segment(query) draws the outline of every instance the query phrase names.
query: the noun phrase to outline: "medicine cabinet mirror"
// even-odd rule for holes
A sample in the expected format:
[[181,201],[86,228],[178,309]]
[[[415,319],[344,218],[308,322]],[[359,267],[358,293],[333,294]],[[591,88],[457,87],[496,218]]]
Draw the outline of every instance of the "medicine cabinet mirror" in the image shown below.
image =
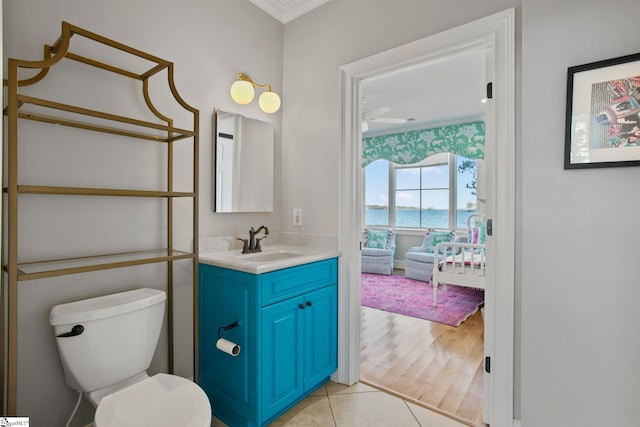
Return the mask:
[[272,124],[259,120],[243,116],[239,114],[215,109],[214,114],[213,188],[213,212],[273,212],[274,152],[274,128]]

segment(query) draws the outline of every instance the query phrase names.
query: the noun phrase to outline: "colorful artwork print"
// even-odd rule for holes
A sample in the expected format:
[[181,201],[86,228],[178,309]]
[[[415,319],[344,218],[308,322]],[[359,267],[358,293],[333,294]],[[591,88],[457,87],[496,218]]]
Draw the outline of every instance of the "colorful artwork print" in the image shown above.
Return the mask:
[[592,119],[589,149],[595,149],[640,146],[640,75],[632,77],[596,83],[592,85],[591,102],[591,115]]
[[565,169],[603,167],[640,166],[640,53],[624,56],[571,67],[568,68],[565,137]]

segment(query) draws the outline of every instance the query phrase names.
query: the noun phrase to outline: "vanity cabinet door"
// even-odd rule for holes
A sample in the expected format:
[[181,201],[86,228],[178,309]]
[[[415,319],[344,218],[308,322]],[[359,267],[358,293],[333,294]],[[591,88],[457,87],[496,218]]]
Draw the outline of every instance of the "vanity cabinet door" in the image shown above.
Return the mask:
[[337,366],[337,286],[329,286],[305,295],[304,324],[304,379],[305,391],[316,386],[334,372]]
[[268,419],[287,407],[305,393],[316,387],[334,372],[337,366],[337,286],[329,286],[301,296],[268,306],[262,309],[263,344],[262,351],[263,360],[262,365],[263,373],[264,419]]
[[262,419],[266,420],[284,409],[303,394],[303,379],[302,375],[304,347],[303,343],[304,309],[304,296],[293,298],[265,307],[261,309],[262,341],[261,361],[262,381],[263,410]]

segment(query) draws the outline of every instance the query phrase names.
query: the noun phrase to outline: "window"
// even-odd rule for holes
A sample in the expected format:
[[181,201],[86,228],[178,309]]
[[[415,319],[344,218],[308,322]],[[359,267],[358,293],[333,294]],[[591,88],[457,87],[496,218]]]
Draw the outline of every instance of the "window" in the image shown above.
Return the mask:
[[388,226],[396,228],[439,228],[444,229],[465,228],[468,217],[475,212],[477,200],[477,161],[452,154],[442,153],[428,158],[418,164],[406,165],[397,165],[385,160],[378,160],[365,167],[365,226]]
[[470,215],[475,213],[477,208],[477,173],[478,161],[474,159],[470,159],[460,156],[456,156],[457,164],[456,169],[457,187],[456,191],[457,197],[457,228],[467,228],[467,220]]
[[386,160],[376,160],[368,165],[365,169],[365,224],[372,226],[389,226],[389,168],[390,162]]

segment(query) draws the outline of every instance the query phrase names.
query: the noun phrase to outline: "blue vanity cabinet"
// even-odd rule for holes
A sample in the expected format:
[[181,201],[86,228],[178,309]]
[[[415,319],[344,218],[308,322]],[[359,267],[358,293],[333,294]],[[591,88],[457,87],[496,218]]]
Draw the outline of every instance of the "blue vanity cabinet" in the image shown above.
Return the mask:
[[[337,367],[337,257],[257,275],[201,264],[200,269],[199,379],[201,385],[211,400],[214,415],[230,426],[263,426],[269,423],[326,382]],[[234,357],[216,349],[218,328],[236,322],[240,325],[228,331],[221,330],[221,336],[240,345],[241,353]]]

